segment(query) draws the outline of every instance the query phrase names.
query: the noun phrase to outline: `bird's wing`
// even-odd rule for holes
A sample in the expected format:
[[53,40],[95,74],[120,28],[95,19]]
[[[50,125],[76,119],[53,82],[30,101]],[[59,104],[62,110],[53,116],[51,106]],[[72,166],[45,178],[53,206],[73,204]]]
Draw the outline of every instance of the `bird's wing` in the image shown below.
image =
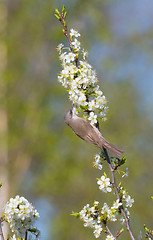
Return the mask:
[[[98,142],[95,135],[98,135],[94,133],[96,132],[95,131],[93,127],[87,120],[77,117],[78,118],[73,119],[73,121],[71,123],[71,127],[75,134],[81,138],[82,139],[96,146],[98,146]],[[81,124],[77,124],[76,121],[80,120]]]
[[[71,125],[71,127],[75,133],[77,135],[82,139],[91,144],[101,149],[106,148],[112,152],[117,156],[120,157],[123,152],[123,151],[118,148],[112,144],[107,141],[101,134],[99,130],[94,126],[92,126],[89,122],[84,119],[78,117],[72,121],[70,127]],[[78,119],[80,122],[80,124],[77,124]]]
[[94,146],[99,147],[99,142],[92,136],[94,135],[89,134],[87,135],[86,136],[85,142],[86,141],[90,143],[93,145],[96,145]]
[[88,126],[88,134],[85,135],[84,140],[92,144],[93,145],[97,146],[95,147],[100,147],[99,144],[99,139],[101,138],[99,138],[101,135],[98,129],[90,124],[90,123],[85,120],[84,121],[83,123],[84,125],[85,130]]

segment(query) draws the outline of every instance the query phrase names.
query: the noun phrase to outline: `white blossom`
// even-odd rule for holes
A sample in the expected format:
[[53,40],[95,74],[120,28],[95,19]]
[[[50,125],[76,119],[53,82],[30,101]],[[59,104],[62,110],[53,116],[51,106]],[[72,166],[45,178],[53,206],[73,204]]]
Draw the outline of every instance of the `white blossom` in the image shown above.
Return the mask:
[[84,216],[84,227],[89,227],[93,228],[94,226],[95,220],[94,222],[93,217],[89,217],[89,219],[87,215],[85,218]]
[[76,55],[73,53],[71,52],[66,55],[65,56],[65,61],[66,63],[70,63],[72,60],[72,63],[75,59]]
[[125,212],[126,212],[128,219],[130,215],[130,214],[129,210],[126,208],[125,207]]
[[125,218],[122,216],[119,220],[122,224],[125,223]]
[[70,36],[73,37],[73,36],[78,37],[80,36],[80,33],[77,31],[73,29],[70,29]]
[[102,166],[103,167],[101,163],[100,156],[101,155],[97,154],[95,156],[94,167],[99,168],[97,169],[102,170]]
[[88,56],[88,52],[83,49],[82,51],[83,55],[83,60],[85,60]]
[[77,100],[77,102],[78,104],[83,106],[87,105],[86,98],[85,94],[83,92],[79,92],[79,96]]
[[126,168],[126,172],[122,175],[122,179],[124,177],[126,177],[128,176],[128,168]]
[[96,99],[96,107],[102,109],[104,108],[104,104],[106,104],[106,101],[105,96],[98,96]]
[[113,222],[117,220],[116,215],[118,214],[116,213],[114,214],[113,210],[109,208],[110,207],[106,204],[108,203],[104,203],[104,204],[101,211],[102,214],[107,214],[107,218],[111,221],[113,221]]
[[95,92],[98,96],[102,96],[103,94],[103,93],[100,89],[98,84],[95,88]]
[[118,198],[114,203],[112,207],[110,208],[115,209],[117,209],[122,205],[121,201],[120,203]]
[[80,42],[75,38],[73,42],[72,43],[73,46],[76,51],[79,51],[80,49]]
[[99,189],[106,193],[109,192],[113,191],[112,190],[110,182],[110,179],[105,177],[104,175],[102,176],[101,177],[97,182],[98,186],[99,184]]
[[126,207],[132,207],[132,205],[134,201],[134,199],[132,199],[130,195],[127,195],[125,199],[126,203]]
[[96,224],[94,227],[95,230],[93,231],[95,238],[98,238],[100,235],[103,229],[101,225]]
[[86,215],[86,210],[82,210],[78,213],[80,214],[80,218],[83,219]]
[[65,52],[63,53],[61,53],[59,57],[61,61],[64,61],[65,57],[65,55],[68,53]]
[[88,120],[89,119],[90,120],[92,125],[95,125],[93,124],[97,123],[97,115],[93,113],[95,112],[90,112]]
[[99,201],[94,201],[94,205],[98,205],[99,203]]
[[17,240],[16,236],[15,235],[14,233],[13,236],[9,239],[12,240]]
[[57,47],[57,51],[58,51],[60,55],[62,51],[62,49],[64,46],[61,42]]
[[108,203],[104,203],[103,207],[102,208],[101,213],[104,214],[106,212],[109,219],[109,215],[110,216],[112,211],[111,210],[107,204]]
[[95,104],[96,106],[95,101],[94,99],[92,100],[88,103],[88,108],[91,112],[92,111],[95,109]]
[[114,235],[107,235],[106,240],[114,240],[116,239],[112,236]]
[[36,209],[32,206],[32,204],[28,202],[28,200],[23,197],[19,197],[18,194],[15,198],[11,198],[6,204],[4,213],[6,220],[10,225],[11,230],[14,234],[12,239],[17,239],[14,237],[19,237],[24,238],[25,234],[25,231],[28,229],[34,228],[35,219],[36,220],[37,220],[39,216],[39,214]]

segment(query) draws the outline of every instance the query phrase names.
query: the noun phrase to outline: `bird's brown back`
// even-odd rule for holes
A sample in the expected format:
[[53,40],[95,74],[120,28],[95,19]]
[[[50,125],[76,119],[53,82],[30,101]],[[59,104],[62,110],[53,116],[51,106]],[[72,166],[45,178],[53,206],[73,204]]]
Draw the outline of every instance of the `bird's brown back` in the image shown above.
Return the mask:
[[[71,122],[71,125],[69,125],[75,133],[78,136],[82,139],[98,147],[100,147],[100,131],[98,135],[98,133],[94,128],[89,122],[84,119],[77,117],[78,118],[74,118]],[[82,124],[78,124],[78,119],[81,123]]]

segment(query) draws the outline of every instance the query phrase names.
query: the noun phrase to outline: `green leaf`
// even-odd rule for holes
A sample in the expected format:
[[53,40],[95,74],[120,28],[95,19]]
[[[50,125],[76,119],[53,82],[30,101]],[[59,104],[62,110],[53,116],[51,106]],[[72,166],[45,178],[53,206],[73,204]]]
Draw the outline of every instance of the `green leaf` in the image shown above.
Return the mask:
[[2,183],[0,183],[0,189],[2,187]]
[[60,13],[58,9],[55,9],[55,12],[58,14],[56,15],[60,15]]
[[56,14],[54,14],[57,19],[60,20],[61,20],[60,16]]
[[65,12],[64,15],[64,20],[66,18],[67,12]]
[[107,175],[104,171],[104,175],[107,179]]
[[104,161],[105,157],[105,156],[103,151],[100,152],[100,156]]
[[123,195],[123,194],[120,190],[119,193],[118,193],[121,198]]
[[144,228],[146,232],[149,232],[149,230],[144,223]]
[[5,220],[5,216],[3,212],[1,216],[3,219],[4,220]]
[[71,211],[73,212],[69,215],[74,216],[77,218],[79,218],[80,214],[76,212]]
[[126,158],[124,157],[120,160],[119,161],[119,166],[123,165],[126,161]]
[[88,106],[84,106],[80,105],[80,108],[84,111],[86,111],[88,108]]
[[105,210],[104,214],[104,218],[107,219],[107,212]]
[[65,6],[63,5],[62,10],[63,14],[65,10]]
[[64,26],[66,26],[66,22],[67,21],[63,20]]
[[100,216],[100,222],[103,222],[104,218],[104,216]]
[[120,231],[120,233],[124,232],[124,228],[123,227]]

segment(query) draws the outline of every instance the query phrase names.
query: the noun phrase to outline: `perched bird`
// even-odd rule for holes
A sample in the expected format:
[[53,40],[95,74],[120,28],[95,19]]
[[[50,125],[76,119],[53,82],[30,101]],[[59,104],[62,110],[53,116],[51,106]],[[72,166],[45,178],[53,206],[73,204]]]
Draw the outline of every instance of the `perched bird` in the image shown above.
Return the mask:
[[90,124],[87,120],[81,118],[75,115],[73,111],[73,107],[71,107],[71,108],[67,110],[65,114],[64,121],[67,125],[71,127],[75,134],[85,141],[94,145],[102,150],[105,148],[109,150],[113,153],[119,158],[120,158],[123,151],[118,148],[112,144],[107,141],[101,134],[99,130],[94,126]]

